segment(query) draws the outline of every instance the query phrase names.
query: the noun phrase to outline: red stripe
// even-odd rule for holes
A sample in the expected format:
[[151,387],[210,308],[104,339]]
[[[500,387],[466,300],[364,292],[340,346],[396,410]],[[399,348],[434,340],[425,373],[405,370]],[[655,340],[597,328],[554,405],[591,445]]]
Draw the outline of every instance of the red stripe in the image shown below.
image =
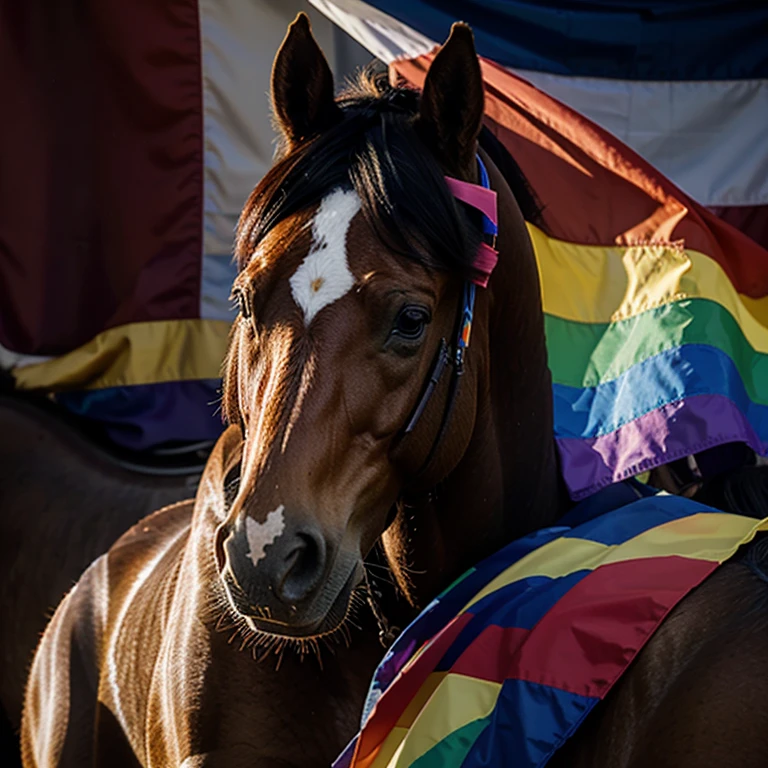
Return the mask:
[[468,624],[472,617],[468,614],[462,614],[449,623],[434,639],[431,646],[387,688],[387,694],[378,701],[365,726],[357,743],[352,764],[358,768],[365,768],[375,757],[379,746],[394,727],[405,709],[435,668],[439,661],[464,627]]
[[717,568],[719,563],[675,556],[631,560],[600,566],[581,580],[548,611],[532,630],[491,626],[484,630],[455,663],[451,671],[500,683],[507,679],[519,679],[550,686],[583,696],[603,697],[675,605]]
[[27,354],[58,354],[78,346],[106,328],[132,321],[194,317],[199,315],[202,239],[202,91],[198,1],[190,0],[153,1],[85,0],[77,3],[25,0],[8,4],[0,24],[0,87],[10,110],[0,122],[0,148],[3,158],[0,192],[0,344]]
[[[543,205],[543,226],[548,235],[571,242],[606,245],[654,241],[684,240],[687,247],[703,252],[720,264],[738,291],[753,297],[768,295],[768,253],[756,243],[692,200],[633,151],[607,132],[491,61],[481,60],[486,90],[486,122],[514,157]],[[421,87],[431,58],[431,54],[411,61],[394,62],[392,69],[411,84]]]

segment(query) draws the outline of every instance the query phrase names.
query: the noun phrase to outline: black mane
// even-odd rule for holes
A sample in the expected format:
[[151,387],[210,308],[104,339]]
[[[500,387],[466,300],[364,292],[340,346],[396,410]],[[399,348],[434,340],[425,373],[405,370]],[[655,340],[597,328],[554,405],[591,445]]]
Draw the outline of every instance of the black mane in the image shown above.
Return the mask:
[[[481,237],[479,215],[454,199],[444,182],[442,170],[413,127],[419,104],[419,93],[412,89],[392,87],[385,74],[366,71],[337,99],[344,117],[338,125],[280,158],[251,195],[239,222],[236,250],[239,269],[246,265],[259,242],[278,221],[318,202],[335,187],[354,188],[362,202],[362,211],[383,241],[392,249],[428,267],[467,276]],[[479,141],[507,180],[526,219],[535,221],[540,210],[520,169],[500,142],[485,127]]]

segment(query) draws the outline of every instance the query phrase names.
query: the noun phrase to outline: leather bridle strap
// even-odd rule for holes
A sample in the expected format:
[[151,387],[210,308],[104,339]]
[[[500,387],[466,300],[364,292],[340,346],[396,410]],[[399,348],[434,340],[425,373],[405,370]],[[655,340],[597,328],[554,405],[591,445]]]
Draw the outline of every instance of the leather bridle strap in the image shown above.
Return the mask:
[[477,274],[471,281],[465,281],[462,293],[462,302],[457,320],[454,343],[452,347],[442,338],[422,394],[405,426],[402,436],[412,433],[420,420],[446,369],[451,365],[452,371],[446,404],[439,429],[426,458],[416,474],[415,479],[423,475],[431,463],[439,445],[445,436],[458,393],[460,380],[464,371],[464,355],[469,346],[477,286],[486,287],[491,274],[498,260],[495,244],[498,231],[497,198],[495,191],[491,190],[487,172],[479,155],[477,159],[481,186],[449,177],[445,177],[450,190],[458,200],[478,209],[483,215],[483,239],[472,265]]
[[439,382],[446,367],[451,364],[450,353],[446,340],[442,338],[424,391],[411,416],[403,432],[404,435],[408,435],[413,431],[420,419],[433,393]]

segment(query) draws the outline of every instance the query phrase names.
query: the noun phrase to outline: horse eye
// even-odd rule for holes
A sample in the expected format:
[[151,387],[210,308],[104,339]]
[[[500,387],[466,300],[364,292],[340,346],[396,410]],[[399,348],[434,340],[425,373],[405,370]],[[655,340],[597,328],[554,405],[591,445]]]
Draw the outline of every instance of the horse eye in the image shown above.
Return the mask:
[[424,308],[412,306],[406,306],[398,313],[392,333],[406,340],[413,341],[418,340],[422,335],[426,326],[430,320],[430,315]]
[[246,295],[241,289],[233,289],[233,297],[238,303],[239,312],[244,319],[249,319],[251,312],[249,303]]

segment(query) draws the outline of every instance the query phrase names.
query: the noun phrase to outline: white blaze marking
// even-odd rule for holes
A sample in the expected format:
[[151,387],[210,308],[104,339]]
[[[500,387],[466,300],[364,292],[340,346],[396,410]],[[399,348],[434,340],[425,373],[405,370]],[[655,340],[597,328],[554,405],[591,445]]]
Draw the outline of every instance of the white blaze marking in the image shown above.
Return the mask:
[[349,268],[346,251],[346,238],[352,219],[360,209],[360,201],[356,192],[337,189],[323,199],[312,224],[313,241],[309,252],[290,280],[291,290],[295,301],[303,311],[307,326],[320,310],[345,295],[354,286],[354,277]]
[[283,532],[285,527],[283,512],[285,505],[281,505],[268,514],[264,523],[260,523],[247,516],[245,520],[246,535],[249,546],[248,556],[255,566],[265,555],[265,547],[273,543]]

